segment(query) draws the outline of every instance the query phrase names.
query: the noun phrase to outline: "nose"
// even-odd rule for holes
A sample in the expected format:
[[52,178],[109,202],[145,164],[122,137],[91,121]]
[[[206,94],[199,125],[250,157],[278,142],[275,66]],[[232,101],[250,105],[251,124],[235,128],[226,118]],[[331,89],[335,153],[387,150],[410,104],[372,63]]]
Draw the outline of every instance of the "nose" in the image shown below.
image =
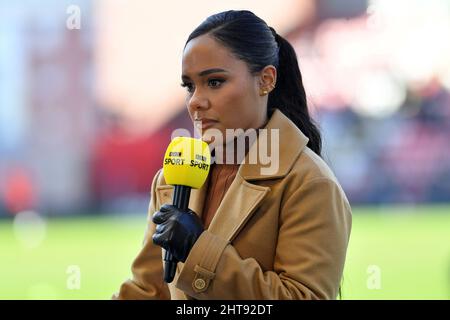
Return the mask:
[[189,99],[187,104],[189,109],[190,110],[194,112],[198,110],[202,110],[207,109],[209,108],[209,104],[208,99],[199,92],[199,90],[195,90],[191,97]]

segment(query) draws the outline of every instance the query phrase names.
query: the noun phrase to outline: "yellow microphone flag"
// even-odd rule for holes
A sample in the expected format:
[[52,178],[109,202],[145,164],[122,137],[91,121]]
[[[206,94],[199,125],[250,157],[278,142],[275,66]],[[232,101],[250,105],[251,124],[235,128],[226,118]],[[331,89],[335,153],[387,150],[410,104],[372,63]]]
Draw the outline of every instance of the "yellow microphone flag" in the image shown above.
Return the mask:
[[167,149],[165,154],[163,166],[163,173],[166,183],[172,185],[183,185],[198,189],[203,185],[207,178],[210,169],[211,157],[208,144],[202,140],[188,137],[177,137],[172,140]]

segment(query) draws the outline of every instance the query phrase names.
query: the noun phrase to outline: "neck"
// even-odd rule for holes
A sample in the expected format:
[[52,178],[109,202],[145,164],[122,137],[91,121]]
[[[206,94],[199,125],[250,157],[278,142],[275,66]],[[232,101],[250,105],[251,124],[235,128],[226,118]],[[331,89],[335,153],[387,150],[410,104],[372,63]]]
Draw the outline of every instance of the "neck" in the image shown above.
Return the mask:
[[213,158],[212,162],[217,164],[240,165],[244,159],[248,152],[250,148],[256,140],[259,134],[259,130],[265,127],[267,123],[267,120],[263,125],[253,131],[257,135],[253,134],[248,134],[244,133],[237,137],[233,137],[230,141],[226,142],[221,146],[215,146],[211,153],[212,153]]

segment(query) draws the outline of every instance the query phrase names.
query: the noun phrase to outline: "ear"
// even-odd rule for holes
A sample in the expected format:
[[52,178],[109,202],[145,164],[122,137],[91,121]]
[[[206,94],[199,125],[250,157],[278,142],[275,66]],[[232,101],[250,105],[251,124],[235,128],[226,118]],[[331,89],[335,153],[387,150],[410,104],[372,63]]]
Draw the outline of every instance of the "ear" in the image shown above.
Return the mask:
[[265,90],[269,92],[273,90],[274,89],[276,85],[277,75],[277,71],[275,66],[271,65],[267,65],[261,70],[259,80],[260,89]]

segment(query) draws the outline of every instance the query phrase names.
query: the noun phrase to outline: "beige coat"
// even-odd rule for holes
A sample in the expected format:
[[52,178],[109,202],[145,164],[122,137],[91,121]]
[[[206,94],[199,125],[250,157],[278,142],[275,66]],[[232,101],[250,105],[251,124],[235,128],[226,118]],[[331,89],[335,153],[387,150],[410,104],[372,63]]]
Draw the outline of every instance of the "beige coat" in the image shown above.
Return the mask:
[[[113,298],[128,299],[336,299],[340,285],[351,227],[351,210],[348,200],[332,172],[320,157],[306,147],[308,140],[296,126],[281,112],[276,110],[267,125],[266,129],[279,128],[279,168],[276,173],[269,175],[261,174],[262,163],[254,164],[243,163],[217,211],[208,229],[199,238],[193,247],[185,263],[179,263],[174,281],[168,285],[163,282],[162,249],[151,242],[155,227],[151,220],[152,215],[163,203],[171,203],[173,187],[166,184],[160,169],[153,180],[148,217],[148,226],[142,249],[132,265],[133,278],[122,284],[119,292]],[[201,214],[207,187],[206,183],[200,190],[192,190],[189,207]],[[259,134],[258,143],[271,142]]]

